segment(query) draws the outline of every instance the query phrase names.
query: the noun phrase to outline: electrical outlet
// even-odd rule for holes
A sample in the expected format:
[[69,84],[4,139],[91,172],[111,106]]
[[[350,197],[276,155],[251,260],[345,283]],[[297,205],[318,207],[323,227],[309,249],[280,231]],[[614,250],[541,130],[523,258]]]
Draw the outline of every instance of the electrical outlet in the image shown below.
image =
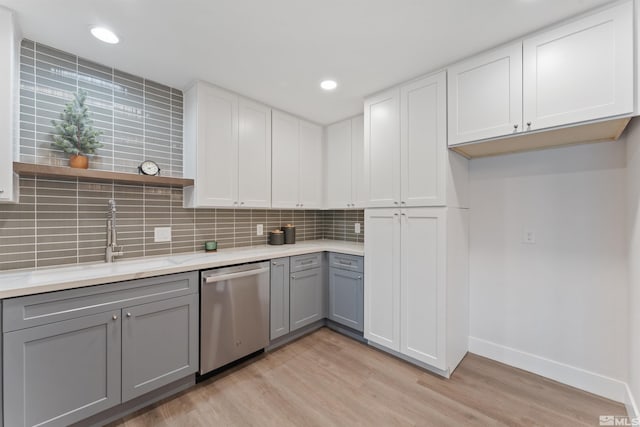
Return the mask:
[[360,234],[361,232],[361,224],[359,223],[355,223],[354,226],[354,230],[355,234]]
[[172,231],[171,227],[155,227],[154,230],[154,242],[171,242],[172,238]]
[[524,228],[522,238],[522,243],[527,244],[535,244],[536,242],[536,238],[535,231],[528,229]]
[[258,236],[262,236],[264,233],[263,228],[263,224],[257,224],[256,227],[256,235]]

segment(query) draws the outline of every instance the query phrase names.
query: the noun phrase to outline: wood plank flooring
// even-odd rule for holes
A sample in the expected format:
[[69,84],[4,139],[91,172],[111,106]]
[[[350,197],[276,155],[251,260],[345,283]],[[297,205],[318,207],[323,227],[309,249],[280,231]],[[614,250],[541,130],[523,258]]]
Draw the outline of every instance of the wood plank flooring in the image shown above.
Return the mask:
[[560,426],[599,425],[599,415],[627,415],[623,405],[472,354],[467,355],[450,380],[443,379],[370,347],[324,328],[297,341],[208,380],[174,397],[113,423],[111,427],[170,426],[445,426]]

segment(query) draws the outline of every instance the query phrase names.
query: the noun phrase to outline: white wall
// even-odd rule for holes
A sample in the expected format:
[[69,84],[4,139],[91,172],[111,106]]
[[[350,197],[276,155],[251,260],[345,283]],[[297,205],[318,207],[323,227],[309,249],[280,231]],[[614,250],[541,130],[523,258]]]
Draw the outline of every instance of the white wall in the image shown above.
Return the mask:
[[[630,349],[629,384],[632,395],[635,400],[635,415],[640,416],[637,406],[640,398],[640,120],[636,119],[629,126],[626,133],[627,155],[628,204],[629,236],[629,311],[630,315],[629,340]],[[633,405],[632,401],[627,403]]]
[[[628,308],[626,216],[626,144],[620,141],[615,143],[599,143],[472,160],[470,181],[471,207],[470,240],[470,350],[623,402],[628,373]],[[535,231],[537,244],[522,244],[524,227]]]

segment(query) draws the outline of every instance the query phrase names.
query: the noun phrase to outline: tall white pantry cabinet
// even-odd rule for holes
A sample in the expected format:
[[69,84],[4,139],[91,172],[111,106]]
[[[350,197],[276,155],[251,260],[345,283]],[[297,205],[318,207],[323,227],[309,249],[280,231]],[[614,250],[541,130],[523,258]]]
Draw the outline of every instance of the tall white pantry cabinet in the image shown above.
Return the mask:
[[365,178],[367,190],[367,208],[365,212],[365,329],[364,334],[369,343],[448,377],[467,352],[468,314],[468,160],[447,149],[447,79],[444,71],[382,92],[365,100]]

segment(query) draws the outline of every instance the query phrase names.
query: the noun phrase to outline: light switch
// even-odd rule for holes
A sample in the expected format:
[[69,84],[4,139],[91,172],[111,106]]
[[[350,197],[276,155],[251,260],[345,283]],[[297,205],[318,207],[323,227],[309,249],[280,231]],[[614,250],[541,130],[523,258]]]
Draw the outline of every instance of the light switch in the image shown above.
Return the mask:
[[263,234],[263,224],[257,224],[256,227],[256,235],[258,236],[262,236]]
[[522,239],[522,243],[527,244],[535,244],[536,242],[536,238],[535,231],[525,228],[523,231]]
[[171,227],[155,227],[154,230],[154,242],[158,243],[159,242],[171,242],[172,238],[172,232]]
[[355,223],[354,226],[354,230],[355,234],[360,234],[361,232],[361,224],[359,223]]

